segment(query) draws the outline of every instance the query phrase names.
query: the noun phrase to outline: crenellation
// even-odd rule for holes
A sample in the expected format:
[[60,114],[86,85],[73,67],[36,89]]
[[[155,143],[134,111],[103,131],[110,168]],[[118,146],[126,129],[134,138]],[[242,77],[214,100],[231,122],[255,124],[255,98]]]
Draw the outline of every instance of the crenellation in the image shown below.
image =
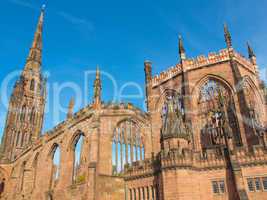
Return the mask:
[[[229,54],[227,49],[222,49],[217,53],[213,52],[209,53],[207,57],[203,55],[198,56],[195,58],[189,58],[184,60],[183,63],[183,67],[185,71],[195,70],[196,69],[219,63],[224,62],[230,59]],[[165,71],[161,72],[160,74],[153,77],[152,82],[153,87],[154,87],[165,81],[169,80],[179,74],[182,70],[181,64],[177,64],[175,67],[171,67]]]

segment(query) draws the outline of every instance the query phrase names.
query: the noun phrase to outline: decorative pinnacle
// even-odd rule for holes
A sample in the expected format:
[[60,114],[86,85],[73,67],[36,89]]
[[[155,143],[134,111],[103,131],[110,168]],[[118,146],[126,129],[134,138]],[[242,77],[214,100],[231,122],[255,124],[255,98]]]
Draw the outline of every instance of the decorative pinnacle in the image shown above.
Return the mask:
[[71,118],[73,114],[74,102],[74,98],[71,98],[70,102],[69,103],[68,112],[67,117],[70,118]]
[[98,65],[97,64],[96,71],[96,79],[100,79],[100,70]]
[[184,47],[182,37],[183,36],[179,35],[179,53],[180,57],[182,60],[187,58],[186,57],[186,56]]
[[232,40],[231,35],[228,28],[227,24],[225,22],[224,27],[224,31],[225,41],[227,45],[228,48],[232,48]]
[[99,106],[101,103],[101,93],[102,87],[100,77],[100,73],[99,66],[97,66],[96,71],[96,77],[94,83],[94,102],[95,106]]
[[252,48],[249,43],[248,41],[247,44],[249,57],[250,58],[256,57],[254,52]]

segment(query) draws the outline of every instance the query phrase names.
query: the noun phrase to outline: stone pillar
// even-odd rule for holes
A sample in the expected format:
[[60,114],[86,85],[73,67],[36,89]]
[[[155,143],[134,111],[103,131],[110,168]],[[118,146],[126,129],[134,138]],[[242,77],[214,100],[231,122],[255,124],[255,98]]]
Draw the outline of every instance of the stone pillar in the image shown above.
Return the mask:
[[128,191],[127,198],[128,200],[132,200],[132,189],[129,188]]
[[153,198],[154,200],[158,200],[157,197],[157,189],[156,185],[154,186],[152,186],[153,192]]
[[137,190],[138,190],[137,200],[142,200],[141,197],[141,188],[139,186]]

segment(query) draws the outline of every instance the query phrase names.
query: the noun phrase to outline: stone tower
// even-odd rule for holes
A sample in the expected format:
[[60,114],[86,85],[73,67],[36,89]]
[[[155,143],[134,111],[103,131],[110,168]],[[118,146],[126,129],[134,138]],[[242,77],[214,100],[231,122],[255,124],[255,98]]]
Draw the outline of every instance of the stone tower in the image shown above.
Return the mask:
[[41,73],[42,57],[42,37],[44,13],[44,8],[43,6],[39,19],[33,42],[28,55],[25,66],[19,78],[15,84],[10,100],[2,144],[1,148],[3,160],[11,161],[17,157],[27,146],[40,137],[43,123],[46,92],[46,82]]

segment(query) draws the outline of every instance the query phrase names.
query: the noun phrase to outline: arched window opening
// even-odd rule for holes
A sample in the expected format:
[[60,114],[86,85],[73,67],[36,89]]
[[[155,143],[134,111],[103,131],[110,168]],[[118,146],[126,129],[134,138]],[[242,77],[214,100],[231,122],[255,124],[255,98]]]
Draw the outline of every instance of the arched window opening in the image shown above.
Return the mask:
[[20,121],[22,122],[26,121],[25,120],[27,110],[26,105],[24,105],[21,110],[20,117]]
[[[198,116],[199,122],[201,126],[201,145],[204,152],[208,149],[213,149],[225,144],[224,139],[224,134],[228,135],[231,139],[233,136],[233,141],[236,146],[241,146],[242,143],[238,124],[236,114],[234,102],[233,98],[229,89],[218,81],[210,79],[200,88],[198,102]],[[224,133],[222,127],[222,120],[221,105],[225,109],[223,110],[225,117],[227,129],[225,131],[228,133]],[[220,104],[223,103],[223,105]]]
[[117,125],[117,126],[114,130],[113,138],[112,143],[112,170],[113,174],[118,174],[123,172],[125,167],[126,166],[130,166],[133,162],[143,160],[145,159],[145,151],[144,138],[141,136],[140,127],[138,127],[136,123],[131,120],[125,120]]
[[32,79],[30,85],[30,90],[33,91],[35,90],[35,81],[36,80]]
[[52,153],[52,169],[51,186],[52,188],[56,185],[59,179],[60,175],[60,149],[58,145],[55,145],[53,150]]
[[84,171],[82,167],[83,161],[83,149],[84,139],[84,135],[80,134],[74,141],[74,149],[73,147],[74,152],[73,167],[73,178],[72,176],[73,183],[80,183],[85,181],[85,175]]
[[31,110],[30,117],[30,122],[33,124],[35,124],[36,120],[36,112],[34,106]]

